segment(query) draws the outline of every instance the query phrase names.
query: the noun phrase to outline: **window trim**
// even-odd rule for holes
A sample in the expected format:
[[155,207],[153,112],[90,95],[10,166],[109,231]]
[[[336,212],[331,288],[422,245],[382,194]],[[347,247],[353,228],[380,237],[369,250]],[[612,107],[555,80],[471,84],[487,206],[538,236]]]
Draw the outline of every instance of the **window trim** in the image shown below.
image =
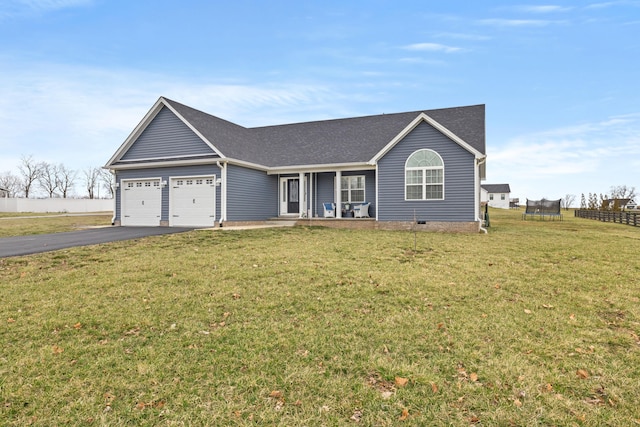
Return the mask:
[[[431,149],[418,149],[410,154],[405,161],[404,174],[404,201],[438,201],[445,200],[445,167],[443,158],[439,153]],[[425,171],[429,170],[442,170],[442,181],[438,184],[429,184],[430,185],[439,185],[442,189],[442,198],[426,198],[426,189],[427,185],[426,180],[426,175]],[[436,155],[440,159],[441,166],[431,166],[409,167],[408,164],[411,158],[418,153],[423,151],[427,151]],[[422,171],[422,183],[420,184],[408,184],[407,179],[407,171],[416,171],[414,170]],[[411,199],[407,197],[407,189],[408,185],[412,185],[415,186],[420,185],[422,190],[422,198],[416,199]]]
[[[357,203],[362,203],[366,202],[366,175],[342,175],[341,178],[340,189],[341,193],[347,190],[348,200],[342,199],[342,193],[341,196],[341,203],[351,203],[349,204]],[[352,201],[352,191],[362,191],[363,195],[363,201]],[[351,179],[355,177],[354,181],[357,181],[357,178],[362,178],[362,184],[363,184],[362,188],[351,188]],[[347,179],[348,185],[347,189],[342,189],[342,179]]]

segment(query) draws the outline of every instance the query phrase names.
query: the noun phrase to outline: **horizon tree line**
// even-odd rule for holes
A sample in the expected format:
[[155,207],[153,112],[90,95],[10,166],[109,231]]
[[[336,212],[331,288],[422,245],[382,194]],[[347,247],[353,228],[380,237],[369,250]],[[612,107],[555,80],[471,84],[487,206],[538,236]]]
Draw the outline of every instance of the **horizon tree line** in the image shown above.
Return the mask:
[[[106,198],[113,198],[113,175],[107,170],[92,166],[79,170],[73,170],[61,163],[57,164],[37,160],[31,155],[25,156],[23,155],[17,168],[17,175],[9,171],[0,173],[0,187],[8,191],[8,196],[29,198],[37,197],[60,198],[69,198],[73,197],[94,199],[99,197],[101,188],[105,191]],[[81,195],[73,191],[79,188],[85,193]]]
[[586,197],[584,193],[581,194],[580,209],[599,210],[611,210],[618,211],[624,208],[622,201],[625,200],[634,200],[637,195],[635,187],[631,187],[624,185],[619,185],[610,187],[609,194],[588,193]]

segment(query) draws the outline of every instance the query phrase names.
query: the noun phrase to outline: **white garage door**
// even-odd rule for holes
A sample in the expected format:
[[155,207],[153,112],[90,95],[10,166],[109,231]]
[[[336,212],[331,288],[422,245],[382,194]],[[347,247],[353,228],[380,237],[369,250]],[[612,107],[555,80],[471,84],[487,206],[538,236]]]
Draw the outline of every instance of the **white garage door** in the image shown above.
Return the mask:
[[122,195],[122,225],[129,226],[159,226],[161,214],[161,188],[159,179],[146,180],[124,181]]
[[171,179],[170,198],[170,226],[187,226],[210,227],[215,225],[215,176],[210,176],[206,177],[184,177]]

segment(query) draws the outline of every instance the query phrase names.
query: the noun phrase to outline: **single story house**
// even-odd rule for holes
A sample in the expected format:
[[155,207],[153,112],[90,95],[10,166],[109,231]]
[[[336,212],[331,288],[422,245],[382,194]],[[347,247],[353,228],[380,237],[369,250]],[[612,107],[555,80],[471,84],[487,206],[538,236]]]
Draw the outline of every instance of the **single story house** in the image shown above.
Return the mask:
[[482,184],[481,187],[482,191],[481,196],[481,202],[486,202],[491,207],[506,209],[510,209],[510,188],[509,184]]
[[624,211],[637,209],[637,205],[633,199],[627,198],[611,198],[603,200],[603,208]]
[[341,223],[370,222],[374,228],[407,228],[419,222],[421,228],[460,231],[478,231],[480,226],[480,182],[485,176],[485,105],[479,105],[260,127],[246,128],[161,96],[104,166],[115,175],[115,203],[114,224],[124,226],[190,226],[205,227],[264,222],[275,218],[304,219],[308,222]]

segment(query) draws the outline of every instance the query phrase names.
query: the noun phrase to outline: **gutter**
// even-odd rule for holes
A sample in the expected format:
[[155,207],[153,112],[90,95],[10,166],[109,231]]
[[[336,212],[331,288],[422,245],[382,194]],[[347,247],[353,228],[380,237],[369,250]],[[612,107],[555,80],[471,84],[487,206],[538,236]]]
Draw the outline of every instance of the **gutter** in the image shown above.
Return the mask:
[[[482,227],[482,220],[480,215],[480,210],[481,190],[482,192],[480,182],[478,182],[478,189],[479,193],[478,195],[477,204],[478,214],[477,219],[479,223],[479,229],[485,233],[483,234],[488,234],[488,230],[486,228]],[[487,162],[486,161],[486,154],[484,157],[480,158],[477,159],[478,175],[478,180],[481,181],[480,173],[480,165]]]
[[220,186],[221,196],[220,200],[221,200],[219,226],[222,227],[225,220],[226,222],[226,169],[227,163],[222,163],[218,160],[215,164],[219,167],[221,176],[220,177]]

